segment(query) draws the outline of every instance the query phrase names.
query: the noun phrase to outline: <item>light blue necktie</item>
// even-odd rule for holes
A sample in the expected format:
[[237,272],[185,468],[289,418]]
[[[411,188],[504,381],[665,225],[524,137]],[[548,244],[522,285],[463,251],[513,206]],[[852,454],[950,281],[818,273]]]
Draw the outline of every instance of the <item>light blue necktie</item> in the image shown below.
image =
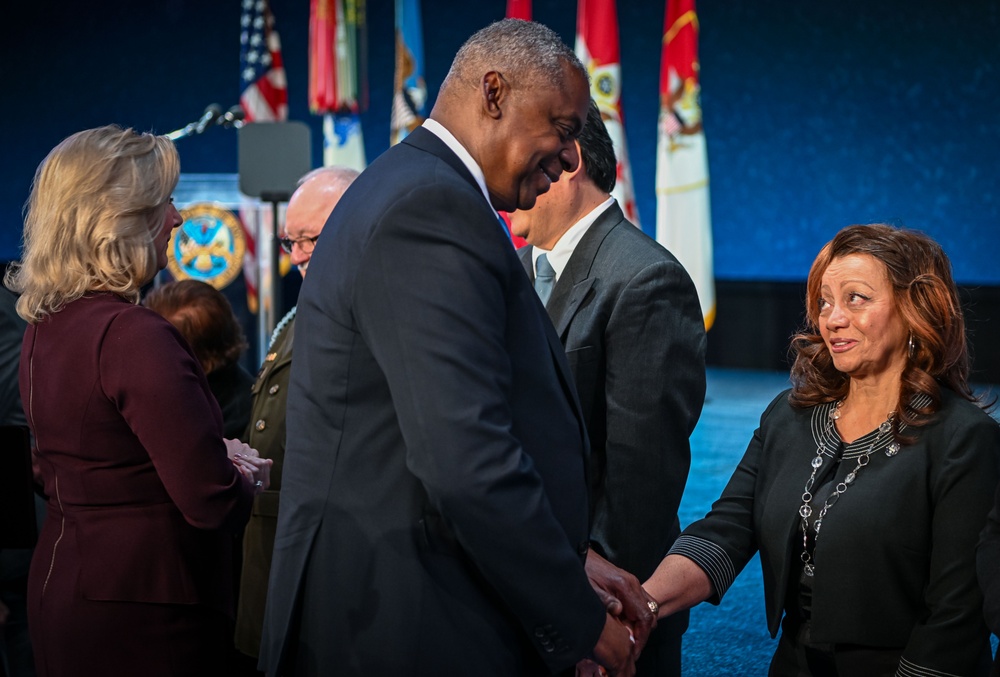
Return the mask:
[[534,285],[535,290],[544,305],[546,304],[551,294],[555,281],[555,272],[548,260],[546,254],[542,254],[537,259],[535,264],[536,270]]

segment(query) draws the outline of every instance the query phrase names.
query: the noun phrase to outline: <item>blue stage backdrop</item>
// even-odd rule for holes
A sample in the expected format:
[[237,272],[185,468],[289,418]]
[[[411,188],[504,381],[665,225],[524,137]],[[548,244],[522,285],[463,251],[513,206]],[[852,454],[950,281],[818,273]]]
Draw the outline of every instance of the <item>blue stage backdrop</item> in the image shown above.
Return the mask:
[[[1000,210],[997,169],[1000,152],[1000,0],[883,0],[733,2],[706,0],[699,2],[703,103],[710,161],[716,273],[721,280],[804,280],[815,252],[841,227],[850,223],[886,221],[926,231],[939,240],[951,256],[960,283],[1000,286]],[[6,9],[2,44],[4,68],[3,160],[0,164],[0,260],[18,256],[22,209],[35,167],[53,145],[73,131],[111,122],[164,133],[197,118],[209,102],[228,107],[238,99],[240,0],[163,0],[153,3],[130,0],[17,0]],[[655,222],[654,170],[663,0],[619,2],[625,116],[641,223],[651,233]],[[459,44],[473,31],[504,14],[505,0],[454,3],[449,0],[422,0],[427,84],[433,97]],[[392,0],[368,0],[370,98],[362,123],[369,160],[387,148],[393,64]],[[309,122],[313,129],[315,162],[321,158],[320,122],[307,108],[308,1],[272,0],[288,74],[291,118]],[[218,128],[179,142],[184,172],[236,172],[236,133]],[[571,0],[535,0],[535,18],[553,27],[572,45],[577,4]]]

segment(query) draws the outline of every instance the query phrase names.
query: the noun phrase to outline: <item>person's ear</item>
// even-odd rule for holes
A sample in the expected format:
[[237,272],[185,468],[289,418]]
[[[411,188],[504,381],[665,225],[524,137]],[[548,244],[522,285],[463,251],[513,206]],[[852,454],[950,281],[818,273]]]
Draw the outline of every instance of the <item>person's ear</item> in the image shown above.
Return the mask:
[[582,151],[579,140],[574,140],[574,144],[576,149],[577,157],[576,167],[570,171],[564,168],[564,172],[566,175],[565,180],[574,180],[579,176],[586,177],[585,167],[584,167]]
[[498,119],[502,116],[502,108],[507,102],[509,95],[509,85],[502,75],[497,71],[489,71],[483,76],[481,84],[482,90],[484,112],[491,118]]

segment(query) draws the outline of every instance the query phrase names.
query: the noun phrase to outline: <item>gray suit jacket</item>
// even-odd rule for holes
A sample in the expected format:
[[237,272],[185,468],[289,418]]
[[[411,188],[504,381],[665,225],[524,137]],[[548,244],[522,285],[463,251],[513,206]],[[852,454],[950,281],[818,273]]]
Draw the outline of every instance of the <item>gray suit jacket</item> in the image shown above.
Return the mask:
[[[677,512],[690,466],[689,436],[699,418],[705,396],[705,332],[697,294],[690,277],[673,255],[626,220],[617,203],[602,213],[579,242],[553,290],[546,309],[565,348],[574,375],[591,443],[590,487],[593,547],[615,564],[644,580],[652,573],[679,533]],[[530,278],[534,279],[530,245],[518,252]]]

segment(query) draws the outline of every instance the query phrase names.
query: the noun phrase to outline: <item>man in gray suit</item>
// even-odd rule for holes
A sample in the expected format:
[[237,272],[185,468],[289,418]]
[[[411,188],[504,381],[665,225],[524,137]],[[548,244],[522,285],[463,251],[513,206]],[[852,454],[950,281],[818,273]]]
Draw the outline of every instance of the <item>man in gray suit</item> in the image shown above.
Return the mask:
[[[578,140],[581,163],[538,199],[533,209],[512,214],[512,231],[530,244],[519,251],[520,258],[546,307],[569,358],[590,439],[591,559],[596,553],[643,580],[650,576],[679,533],[677,512],[690,466],[689,436],[699,418],[705,396],[705,331],[695,286],[675,257],[628,221],[610,194],[616,182],[615,152],[596,105],[591,101],[586,125]],[[637,664],[637,675],[680,675],[680,640],[687,624],[687,615],[663,620],[650,638]]]

